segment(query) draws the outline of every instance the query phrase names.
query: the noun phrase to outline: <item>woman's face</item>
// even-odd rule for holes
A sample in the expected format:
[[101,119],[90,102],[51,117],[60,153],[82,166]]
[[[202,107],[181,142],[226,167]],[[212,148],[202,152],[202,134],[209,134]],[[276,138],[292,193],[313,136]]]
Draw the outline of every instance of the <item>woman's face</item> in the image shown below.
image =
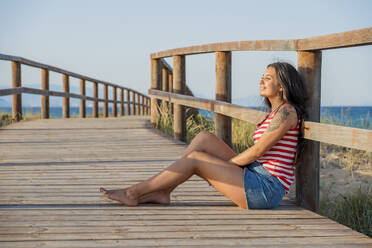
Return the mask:
[[261,96],[271,98],[280,95],[280,91],[283,91],[283,89],[279,82],[279,81],[276,74],[275,68],[271,67],[268,67],[265,71],[260,82],[260,94]]

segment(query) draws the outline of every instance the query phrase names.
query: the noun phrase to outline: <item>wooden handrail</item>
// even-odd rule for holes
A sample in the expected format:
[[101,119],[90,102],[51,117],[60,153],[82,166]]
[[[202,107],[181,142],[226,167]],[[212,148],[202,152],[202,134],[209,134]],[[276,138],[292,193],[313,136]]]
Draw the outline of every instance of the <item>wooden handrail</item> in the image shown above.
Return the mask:
[[60,68],[45,64],[37,62],[21,57],[2,54],[0,54],[0,60],[2,60],[18,62],[25,65],[48,70],[48,71],[52,71],[70,76],[75,78],[82,79],[92,82],[96,82],[100,84],[107,85],[113,87],[121,88],[127,90],[133,91],[137,94],[143,95],[143,94],[139,92],[132,89],[128,88],[115,84],[100,80],[89,77],[79,74],[65,70]]
[[[59,92],[55,91],[38,89],[26,87],[20,87],[16,88],[2,89],[0,91],[0,96],[4,96],[23,93],[40,95],[49,96],[65,97],[72,98],[101,102],[114,103],[115,101],[113,100],[93,97],[80,95],[79,94],[71,93]],[[130,101],[123,101],[117,100],[116,103],[122,104],[133,103]],[[142,106],[142,104],[139,105]]]
[[[149,104],[144,104],[145,100],[144,99],[148,100],[150,98],[134,90],[114,84],[95,79],[71,72],[52,66],[29,60],[25,58],[0,54],[0,60],[7,60],[12,62],[12,89],[6,89],[0,90],[0,96],[12,95],[12,121],[18,121],[22,119],[22,107],[21,94],[24,93],[36,94],[41,95],[41,118],[45,119],[49,117],[49,96],[54,96],[63,97],[62,112],[64,118],[70,118],[70,98],[76,98],[81,99],[80,104],[80,117],[85,118],[86,116],[86,100],[93,101],[93,117],[99,117],[99,113],[98,102],[104,102],[104,117],[108,117],[108,103],[113,103],[112,114],[115,118],[117,115],[117,104],[120,103],[120,115],[125,115],[123,110],[124,104],[135,106],[138,108],[142,107],[143,111],[137,111],[137,114],[143,114],[146,108],[147,114],[149,111]],[[41,83],[41,89],[22,87],[21,72],[21,64],[35,67],[41,69],[42,78]],[[49,71],[53,71],[62,74],[63,92],[51,91],[49,89]],[[76,94],[70,93],[70,77],[74,77],[80,79],[80,94]],[[89,81],[93,84],[93,97],[86,96],[86,82]],[[104,88],[104,99],[98,98],[98,84],[103,84]],[[124,90],[133,95],[133,101],[128,100],[123,102]],[[113,93],[113,100],[108,99],[108,87],[112,87]],[[118,102],[117,95],[117,89],[120,89],[122,98]],[[138,102],[141,97],[142,99],[142,103]],[[137,94],[137,101],[134,97]],[[128,115],[131,113],[127,110]],[[132,114],[136,114],[133,110]]]
[[[305,105],[308,116],[304,124],[304,134],[305,142],[302,155],[297,162],[299,165],[296,171],[296,200],[298,205],[314,211],[319,210],[319,182],[320,142],[324,142],[372,152],[372,130],[344,127],[320,123],[321,68],[322,60],[322,50],[357,46],[372,45],[372,27],[363,29],[302,39],[278,40],[263,40],[217,43],[173,49],[157,52],[150,55],[151,63],[151,88],[149,92],[151,99],[151,122],[154,127],[158,117],[156,106],[158,99],[169,102],[177,107],[173,116],[174,124],[174,137],[181,140],[186,132],[182,131],[186,121],[182,118],[184,106],[208,110],[216,113],[215,124],[216,129],[215,134],[227,144],[229,144],[231,132],[230,128],[231,122],[231,117],[254,123],[263,118],[266,113],[230,104],[231,80],[231,66],[230,57],[232,51],[255,51],[259,50],[266,51],[296,51],[298,56],[297,69],[304,82],[305,87],[308,94]],[[180,57],[184,61],[187,55],[200,54],[202,53],[215,53],[216,59],[215,65],[216,77],[216,100],[208,100],[185,95],[183,91],[179,89],[173,93],[161,92],[161,88],[165,89],[166,77],[162,76],[162,68],[166,68],[165,72],[172,70],[163,58],[173,56],[174,69],[178,68],[177,75],[173,75],[173,87],[178,82],[185,82],[181,79],[185,74],[185,68],[179,66]]]
[[[368,130],[320,123],[305,121],[304,124],[304,138],[311,140],[333,144],[372,152],[372,130]],[[266,112],[255,110],[250,108],[215,100],[211,100],[189,96],[161,91],[160,90],[148,89],[149,96],[152,97],[181,105],[210,111],[235,118],[255,124],[262,120],[267,114]]]
[[177,55],[188,55],[206,53],[212,53],[220,51],[300,51],[321,50],[341,48],[357,46],[370,45],[372,44],[372,28],[366,28],[362,29],[345,32],[325,35],[302,39],[276,40],[266,40],[244,41],[228,42],[207,44],[173,49],[152,53],[150,58],[155,59],[169,57]]

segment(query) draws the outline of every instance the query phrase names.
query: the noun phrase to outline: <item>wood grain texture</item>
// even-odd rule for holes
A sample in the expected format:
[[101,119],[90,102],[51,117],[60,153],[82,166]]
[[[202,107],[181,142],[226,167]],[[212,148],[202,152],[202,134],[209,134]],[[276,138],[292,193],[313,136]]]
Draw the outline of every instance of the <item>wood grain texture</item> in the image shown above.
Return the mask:
[[172,204],[167,206],[152,204],[146,204],[135,207],[126,207],[106,199],[97,191],[100,186],[111,188],[125,187],[145,179],[157,173],[180,157],[186,149],[186,144],[168,137],[159,131],[151,128],[150,116],[125,116],[125,117],[94,119],[79,118],[67,119],[47,119],[16,123],[0,129],[0,247],[129,247],[136,246],[159,247],[200,246],[209,247],[246,246],[287,247],[372,247],[371,239],[322,216],[294,205],[292,201],[285,198],[277,209],[267,210],[246,210],[240,209],[204,181],[195,176],[175,190],[171,196]]
[[[41,118],[46,119],[50,118],[49,117],[49,96],[42,95],[41,98]],[[42,69],[41,72],[42,76],[41,87],[42,85],[42,90],[49,91],[49,71],[45,69]]]
[[[20,121],[22,118],[22,98],[21,94],[14,94],[12,97],[12,121],[15,122]],[[21,81],[21,64],[18,62],[12,61],[12,88],[18,88],[22,86]]]
[[372,44],[372,28],[366,28],[362,29],[313,37],[301,39],[277,40],[265,40],[243,41],[228,42],[207,44],[173,49],[158,52],[151,54],[151,59],[156,59],[180,55],[190,55],[195,54],[220,52],[229,51],[295,51],[318,50],[322,50],[340,48],[357,46],[370,45]]
[[[86,116],[86,103],[85,99],[81,99],[80,102],[80,107],[79,111],[80,115],[80,118],[85,118]],[[86,84],[84,79],[80,79],[80,94],[81,96],[85,96],[86,94]]]
[[[232,89],[231,74],[231,52],[216,52],[216,60],[215,64],[216,78],[216,100],[226,102],[231,104],[231,93]],[[231,121],[231,117],[217,113],[216,112],[215,119],[215,132],[217,136],[230,146],[232,145],[232,139],[231,141],[232,136],[231,132],[232,130]]]
[[[186,82],[186,63],[185,56],[173,56],[173,89],[175,93],[181,95],[185,94]],[[186,139],[186,116],[185,109],[184,105],[179,104],[175,104],[174,107],[173,124],[173,128],[174,128],[173,132],[175,139],[183,141],[187,140]]]
[[[161,64],[159,60],[157,59],[151,59],[151,89],[157,90],[161,88]],[[160,106],[160,102],[159,100],[155,98],[151,98],[150,102],[151,106],[150,107],[151,123],[152,127],[155,127],[157,123],[158,117],[159,117],[158,106]]]
[[[303,152],[297,164],[296,175],[296,198],[297,204],[307,209],[314,211],[318,211],[319,207],[319,194],[320,152],[320,142],[307,139],[305,142]],[[307,93],[307,98],[305,104],[308,117],[305,120],[320,123],[320,104],[321,82],[321,73],[322,55],[321,51],[311,51],[313,52],[304,51],[302,52],[298,52],[298,71],[304,81],[304,85]]]
[[[108,102],[105,101],[103,107],[103,117],[107,118],[108,116]],[[104,85],[103,88],[103,95],[105,100],[108,100],[108,85]]]
[[[63,118],[70,118],[70,100],[68,96],[64,96],[66,97],[63,97],[62,110],[62,114]],[[63,74],[62,80],[63,82],[63,91],[65,94],[69,94],[70,90],[69,81],[69,77],[67,74]]]

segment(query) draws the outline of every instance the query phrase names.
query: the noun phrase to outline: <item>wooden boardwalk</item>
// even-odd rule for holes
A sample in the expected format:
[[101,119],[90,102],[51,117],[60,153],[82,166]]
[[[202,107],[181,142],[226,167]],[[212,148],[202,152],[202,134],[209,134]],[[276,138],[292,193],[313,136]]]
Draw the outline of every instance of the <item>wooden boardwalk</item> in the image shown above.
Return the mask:
[[206,183],[195,177],[174,191],[171,206],[143,205],[136,207],[125,207],[102,197],[98,190],[100,185],[109,188],[124,187],[149,177],[179,158],[186,146],[182,143],[168,138],[160,132],[149,127],[149,117],[131,116],[130,117],[99,119],[56,119],[22,122],[0,129],[0,247],[121,247],[144,246],[179,247],[188,246],[225,247],[229,246],[242,247],[372,247],[372,239],[337,223],[314,213],[297,207],[288,200],[284,200],[279,208],[274,210],[244,210],[236,207]]

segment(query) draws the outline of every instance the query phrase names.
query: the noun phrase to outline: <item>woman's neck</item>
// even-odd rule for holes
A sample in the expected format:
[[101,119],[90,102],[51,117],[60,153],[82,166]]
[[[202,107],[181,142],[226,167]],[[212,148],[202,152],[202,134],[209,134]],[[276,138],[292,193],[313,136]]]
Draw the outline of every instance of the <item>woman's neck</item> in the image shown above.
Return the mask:
[[271,111],[274,111],[279,107],[285,102],[283,99],[279,98],[271,98],[273,99],[269,99],[269,100],[271,104]]

